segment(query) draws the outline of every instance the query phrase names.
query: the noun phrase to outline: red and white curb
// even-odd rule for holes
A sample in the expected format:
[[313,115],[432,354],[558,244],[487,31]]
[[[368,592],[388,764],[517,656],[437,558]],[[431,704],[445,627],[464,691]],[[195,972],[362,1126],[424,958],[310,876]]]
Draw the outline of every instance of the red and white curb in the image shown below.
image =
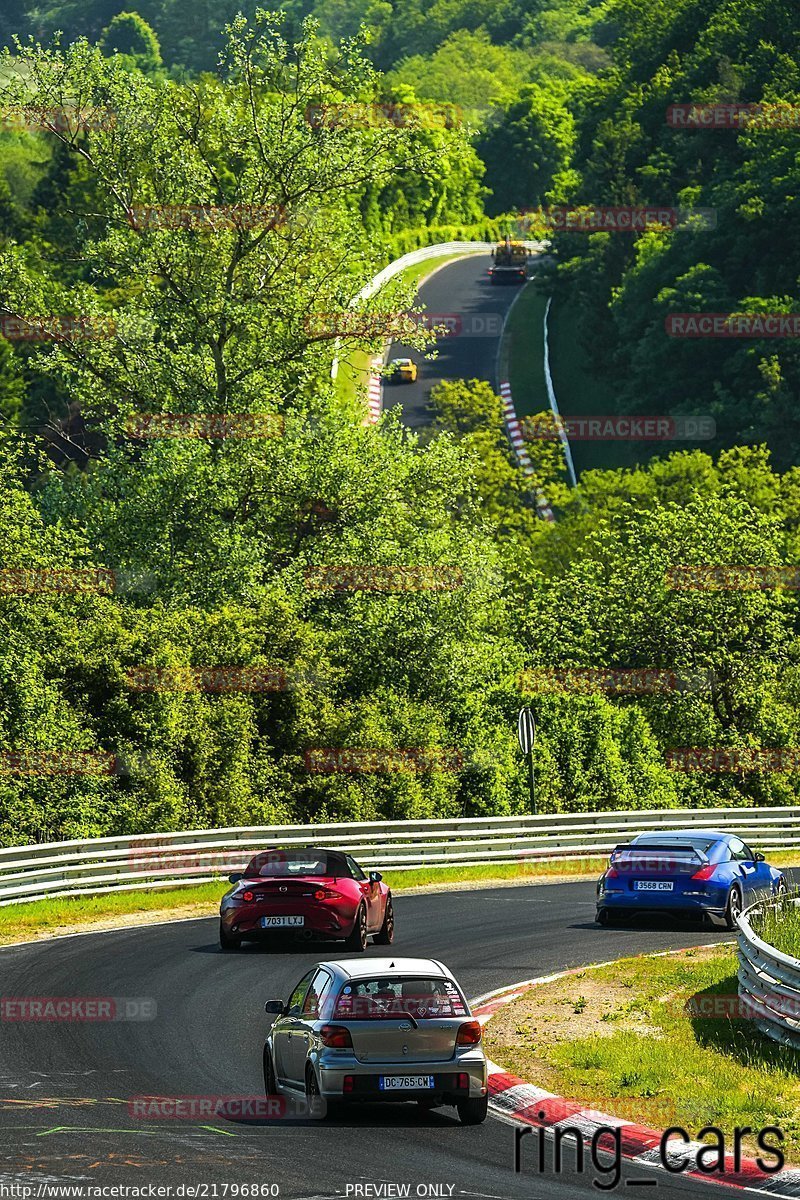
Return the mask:
[[[517,417],[512,398],[510,384],[506,382],[501,382],[499,388],[508,435],[521,469],[528,478],[535,474],[535,469],[525,449],[525,444],[522,436],[520,423]],[[543,492],[538,487],[535,491],[537,512],[540,517],[547,521],[554,521],[553,512]]]
[[382,394],[382,379],[374,370],[376,363],[373,361],[368,379],[367,392],[367,415],[364,423],[368,425],[377,424],[380,420],[383,411]]
[[[490,1060],[488,1080],[490,1105],[496,1114],[524,1126],[544,1129],[549,1133],[567,1127],[580,1129],[585,1142],[590,1142],[598,1130],[619,1130],[622,1158],[645,1166],[665,1170],[664,1160],[674,1168],[687,1161],[696,1165],[698,1150],[705,1149],[704,1162],[707,1167],[714,1165],[710,1143],[668,1138],[662,1155],[661,1147],[663,1132],[589,1108],[580,1102],[564,1098],[537,1087],[512,1074]],[[790,1167],[771,1174],[763,1171],[755,1159],[742,1158],[738,1170],[734,1170],[733,1154],[724,1154],[724,1172],[711,1174],[689,1167],[679,1175],[675,1172],[674,1179],[683,1177],[768,1194],[787,1197],[800,1197],[800,1169]],[[479,997],[472,1005],[473,1015],[484,1025],[501,1009],[537,986],[601,967],[612,965],[611,961],[572,969],[524,981]],[[600,1151],[616,1152],[610,1133],[604,1140],[601,1133],[596,1144]]]

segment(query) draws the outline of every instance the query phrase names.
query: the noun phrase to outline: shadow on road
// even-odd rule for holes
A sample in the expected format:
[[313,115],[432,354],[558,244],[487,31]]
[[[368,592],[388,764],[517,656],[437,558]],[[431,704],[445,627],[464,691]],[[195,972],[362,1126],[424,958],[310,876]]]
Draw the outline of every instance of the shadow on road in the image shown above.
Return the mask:
[[289,937],[282,939],[274,936],[270,939],[260,939],[252,942],[244,941],[239,951],[222,951],[217,941],[187,948],[193,953],[216,954],[233,959],[240,955],[307,954],[313,953],[323,957],[330,957],[333,950],[337,959],[350,953],[342,941],[320,940],[305,940]]
[[293,1127],[348,1128],[413,1128],[426,1127],[451,1128],[460,1126],[455,1109],[445,1106],[440,1109],[430,1110],[414,1103],[384,1103],[364,1104],[350,1103],[336,1107],[323,1119],[302,1118],[276,1119],[226,1116],[222,1122],[229,1125],[271,1128],[289,1126]]
[[645,929],[656,931],[676,932],[691,931],[695,932],[726,931],[726,927],[723,923],[715,924],[708,918],[698,918],[690,915],[641,913],[615,917],[607,926],[600,926],[594,921],[573,922],[569,927],[575,929],[594,929],[598,934],[608,935],[621,931],[641,931]]

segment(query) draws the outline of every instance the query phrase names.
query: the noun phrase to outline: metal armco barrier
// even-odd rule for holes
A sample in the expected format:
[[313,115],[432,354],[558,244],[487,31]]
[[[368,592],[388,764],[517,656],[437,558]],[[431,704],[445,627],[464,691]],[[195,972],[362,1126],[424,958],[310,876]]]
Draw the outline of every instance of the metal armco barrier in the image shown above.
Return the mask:
[[[738,988],[743,1016],[747,1016],[761,1032],[776,1042],[800,1049],[800,961],[779,951],[765,942],[754,933],[750,918],[775,901],[763,900],[758,902],[738,918]],[[800,904],[800,900],[794,900],[793,904]]]
[[[484,242],[453,241],[422,247],[409,252],[388,265],[366,284],[358,294],[356,300],[366,299],[378,292],[385,283],[409,267],[434,258],[453,254],[490,253],[496,243]],[[527,240],[522,243],[534,253],[541,253],[549,243]]]
[[800,807],[755,809],[675,809],[370,822],[236,828],[146,834],[0,848],[0,905],[57,896],[97,894],[114,891],[170,887],[209,882],[241,869],[254,852],[277,845],[301,847],[310,844],[347,848],[365,867],[396,871],[435,867],[577,859],[606,855],[618,844],[641,832],[689,826],[734,831],[763,851],[800,846]]

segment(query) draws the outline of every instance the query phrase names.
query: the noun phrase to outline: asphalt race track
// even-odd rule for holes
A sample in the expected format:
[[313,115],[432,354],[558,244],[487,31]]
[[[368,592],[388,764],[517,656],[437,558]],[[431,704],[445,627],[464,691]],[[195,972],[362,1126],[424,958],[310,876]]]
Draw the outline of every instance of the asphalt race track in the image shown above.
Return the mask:
[[[513,285],[492,285],[487,274],[491,259],[488,253],[457,260],[441,268],[420,287],[419,299],[434,324],[442,324],[445,317],[456,318],[455,333],[436,342],[437,358],[431,361],[418,351],[398,343],[392,344],[388,358],[411,357],[418,365],[418,377],[415,383],[407,384],[384,382],[383,399],[385,411],[402,404],[404,423],[413,429],[429,423],[428,396],[432,387],[443,380],[468,379],[486,380],[496,389],[499,382],[496,377],[496,363],[503,320],[521,287]],[[532,278],[533,265],[528,271]]]
[[[577,1175],[570,1159],[560,1175],[535,1173],[533,1152],[520,1175],[513,1174],[513,1130],[493,1116],[478,1128],[461,1127],[451,1108],[423,1114],[413,1105],[355,1109],[327,1122],[238,1123],[216,1119],[206,1126],[173,1120],[146,1121],[128,1114],[127,1099],[137,1095],[263,1095],[261,1056],[268,1019],[262,1009],[266,998],[283,997],[315,960],[345,955],[329,945],[247,946],[238,954],[222,954],[217,947],[217,920],[213,918],[114,932],[96,933],[0,950],[1,996],[107,996],[155,999],[157,1016],[147,1022],[0,1023],[0,1183],[187,1184],[209,1184],[208,1196],[223,1195],[222,1184],[278,1184],[282,1197],[376,1196],[380,1191],[353,1191],[354,1185],[397,1183],[440,1185],[439,1196],[556,1198],[596,1195],[590,1171]],[[396,898],[398,930],[394,953],[438,957],[450,965],[470,997],[551,971],[640,952],[723,940],[726,932],[681,924],[603,929],[594,926],[594,884],[586,882],[403,896]],[[707,1194],[709,1186],[628,1164],[618,1187],[625,1194]],[[656,1186],[625,1186],[655,1179]],[[365,957],[385,953],[371,945]]]

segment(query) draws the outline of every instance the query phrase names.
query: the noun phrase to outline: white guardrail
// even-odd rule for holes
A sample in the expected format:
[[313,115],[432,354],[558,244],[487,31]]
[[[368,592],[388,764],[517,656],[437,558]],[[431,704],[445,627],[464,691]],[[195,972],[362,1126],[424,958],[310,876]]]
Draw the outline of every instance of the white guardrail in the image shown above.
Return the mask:
[[[383,285],[409,267],[435,258],[452,255],[468,255],[481,252],[489,255],[496,243],[475,241],[454,241],[426,246],[411,251],[389,264],[364,286],[357,296],[356,301],[369,298],[379,291]],[[523,245],[533,253],[541,253],[550,243],[524,240]]]
[[[775,901],[764,900],[758,902],[738,918],[738,987],[742,1015],[750,1019],[759,1030],[774,1041],[800,1049],[800,961],[775,949],[754,933],[750,919]],[[800,899],[787,902],[800,905]]]
[[311,844],[347,849],[365,867],[393,871],[436,867],[569,860],[608,855],[615,846],[641,832],[691,827],[734,831],[762,851],[800,847],[800,807],[755,809],[676,809],[466,818],[251,827],[143,834],[0,848],[0,905],[51,897],[182,886],[213,881],[241,869],[255,852],[274,846],[305,846]]

